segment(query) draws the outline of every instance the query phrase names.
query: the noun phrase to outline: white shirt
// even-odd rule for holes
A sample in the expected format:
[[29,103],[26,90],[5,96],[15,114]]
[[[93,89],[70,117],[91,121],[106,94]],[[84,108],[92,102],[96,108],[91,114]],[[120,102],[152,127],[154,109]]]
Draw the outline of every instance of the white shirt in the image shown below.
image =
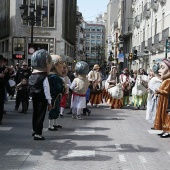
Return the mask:
[[51,104],[51,100],[52,98],[51,97],[49,83],[48,78],[46,77],[43,82],[44,93],[46,98],[48,102],[48,104]]

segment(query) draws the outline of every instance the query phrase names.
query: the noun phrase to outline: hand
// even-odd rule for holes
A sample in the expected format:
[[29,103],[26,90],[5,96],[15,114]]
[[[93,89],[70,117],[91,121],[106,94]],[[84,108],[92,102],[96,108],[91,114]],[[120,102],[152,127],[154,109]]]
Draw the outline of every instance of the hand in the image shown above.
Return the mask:
[[0,75],[1,79],[2,78],[6,75],[2,73]]
[[48,104],[48,110],[49,112],[52,108],[52,105],[50,104]]

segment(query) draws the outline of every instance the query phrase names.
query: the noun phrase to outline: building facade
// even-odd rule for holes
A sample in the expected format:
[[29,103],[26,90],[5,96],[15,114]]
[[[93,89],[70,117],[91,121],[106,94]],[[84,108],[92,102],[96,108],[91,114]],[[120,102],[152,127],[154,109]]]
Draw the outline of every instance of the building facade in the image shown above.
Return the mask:
[[105,26],[101,24],[93,23],[87,23],[85,28],[86,40],[86,57],[88,62],[91,66],[95,64],[99,64],[100,65],[105,59]]
[[[34,51],[42,48],[47,50],[51,54],[56,54],[61,55],[69,64],[73,63],[73,59],[75,55],[76,30],[76,11],[77,1],[75,0],[15,0],[2,0],[0,6],[5,5],[6,6],[5,10],[5,17],[6,15],[5,21],[1,19],[0,18],[0,22],[4,22],[10,25],[4,33],[0,37],[0,53],[5,57],[12,63],[21,60],[22,62],[22,57],[15,60],[12,57],[14,52],[17,54],[17,48],[20,52],[22,51],[24,55],[26,61],[30,64],[31,55]],[[28,9],[27,14],[29,17],[29,7],[32,3],[35,7],[36,12],[34,13],[36,17],[40,17],[41,9],[43,6],[45,9],[45,14],[41,21],[35,23],[33,30],[33,47],[31,47],[31,26],[28,22],[21,19],[20,9],[19,7],[23,4]],[[2,17],[4,13],[2,10],[0,13]]]

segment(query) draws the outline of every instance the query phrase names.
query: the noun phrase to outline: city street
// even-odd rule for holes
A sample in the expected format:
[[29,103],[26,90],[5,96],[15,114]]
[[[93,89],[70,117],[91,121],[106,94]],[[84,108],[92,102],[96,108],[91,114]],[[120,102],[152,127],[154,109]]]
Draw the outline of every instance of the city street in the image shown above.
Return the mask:
[[[32,117],[31,101],[28,114],[23,114],[18,111],[14,111],[14,101],[8,101],[5,105],[5,109],[7,112],[0,127],[0,170],[62,170],[141,170],[170,170],[170,138],[164,139],[161,138],[157,135],[160,131],[151,130],[152,124],[149,124],[145,119],[145,110],[136,111],[130,108],[127,108],[119,110],[110,110],[108,106],[104,105],[101,105],[97,108],[93,107],[89,107],[92,112],[90,116],[84,116],[83,120],[72,119],[70,114],[65,114],[65,117],[59,119],[59,123],[64,127],[58,131],[48,131],[48,115],[46,115],[46,119],[44,125],[44,131],[43,136],[47,139],[44,141],[34,141],[32,136],[31,125],[31,115]],[[69,112],[68,108],[65,112]]]

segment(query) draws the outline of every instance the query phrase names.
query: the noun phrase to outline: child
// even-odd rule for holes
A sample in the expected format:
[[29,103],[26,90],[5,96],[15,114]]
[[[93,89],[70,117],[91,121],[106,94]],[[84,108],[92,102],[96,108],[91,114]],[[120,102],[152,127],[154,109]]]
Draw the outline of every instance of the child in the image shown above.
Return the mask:
[[87,75],[89,71],[89,67],[87,63],[83,61],[79,61],[81,62],[76,63],[75,69],[77,76],[78,77],[74,79],[70,87],[70,88],[73,92],[72,95],[71,106],[73,115],[72,116],[73,119],[77,119],[79,120],[83,119],[80,114],[81,114],[81,110],[84,108],[86,108],[86,92],[88,88],[89,83],[87,78],[86,75]]
[[67,101],[69,92],[69,88],[71,84],[69,77],[67,76],[68,70],[66,65],[64,62],[63,66],[62,77],[61,77],[65,85],[66,89],[65,93],[62,95],[60,103],[60,117],[63,118],[64,118],[63,112],[64,114],[64,110],[66,107]]
[[44,140],[46,139],[42,136],[43,124],[45,117],[47,106],[48,104],[48,110],[50,110],[52,108],[51,103],[51,98],[49,84],[47,76],[51,68],[52,64],[52,59],[48,52],[46,50],[42,49],[43,50],[39,50],[34,53],[31,58],[31,64],[34,70],[33,70],[32,74],[29,78],[30,92],[31,97],[32,95],[33,107],[33,116],[32,118],[33,132],[32,136],[34,136],[34,140]]
[[18,113],[22,113],[26,114],[27,112],[28,105],[29,99],[29,87],[28,82],[26,78],[24,78],[20,81],[22,82],[17,85],[17,90],[19,105],[21,101],[22,105],[22,111]]
[[94,85],[90,84],[86,92],[86,108],[83,109],[83,115],[86,115],[86,111],[88,113],[88,117],[89,116],[91,112],[87,107],[88,102],[89,104],[90,93],[93,88],[93,86]]

